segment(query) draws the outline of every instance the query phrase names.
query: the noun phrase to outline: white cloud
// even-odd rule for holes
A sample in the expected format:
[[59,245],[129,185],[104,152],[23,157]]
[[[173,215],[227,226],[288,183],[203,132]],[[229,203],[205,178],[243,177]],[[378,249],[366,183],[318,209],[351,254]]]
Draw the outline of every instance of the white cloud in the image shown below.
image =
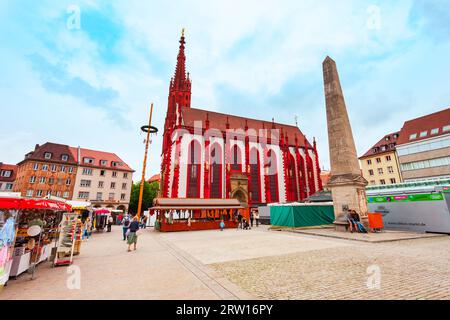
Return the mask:
[[[11,111],[15,124],[23,123],[25,128],[15,138],[1,139],[0,148],[12,151],[0,158],[4,161],[17,162],[36,143],[52,141],[115,152],[137,170],[136,180],[140,175],[143,146],[139,127],[147,122],[147,113],[150,101],[155,103],[154,123],[162,130],[167,106],[168,84],[175,65],[181,28],[186,27],[187,55],[187,66],[193,80],[192,106],[244,115],[261,115],[269,120],[275,114],[277,121],[293,122],[293,114],[299,114],[301,128],[309,137],[318,136],[320,156],[323,164],[328,168],[328,158],[325,116],[321,79],[321,63],[327,53],[336,58],[342,79],[360,154],[388,131],[397,129],[410,115],[400,112],[371,128],[366,128],[366,107],[373,108],[379,101],[392,107],[410,99],[395,91],[387,93],[392,82],[385,79],[395,76],[396,66],[401,66],[396,82],[401,82],[402,73],[407,66],[416,64],[421,57],[420,44],[407,46],[409,42],[419,42],[416,31],[408,23],[411,1],[401,1],[394,4],[387,1],[377,1],[381,9],[381,30],[368,30],[366,24],[368,17],[367,8],[373,2],[347,1],[234,1],[195,1],[114,1],[108,9],[109,18],[124,28],[113,49],[123,59],[114,65],[103,61],[98,44],[83,31],[71,32],[64,28],[54,30],[50,27],[42,26],[43,21],[51,26],[55,20],[63,16],[70,1],[56,4],[50,0],[40,6],[29,26],[10,18],[7,23],[14,26],[19,44],[10,40],[0,55],[10,66],[0,65],[9,75],[8,83],[1,80],[0,94],[10,106],[0,106]],[[93,109],[75,97],[64,96],[44,90],[35,72],[31,70],[23,56],[37,51],[53,62],[63,61],[67,66],[67,72],[74,77],[79,77],[95,88],[111,88],[120,94],[110,107],[123,110],[123,119],[129,126],[120,127],[109,117],[107,109]],[[315,84],[315,89],[306,93],[297,101],[288,105],[271,105],[266,101],[292,92],[284,92],[286,84],[300,78]],[[244,109],[242,101],[224,101],[218,92],[224,87],[249,101],[263,104],[264,111]],[[148,176],[160,170],[161,133],[150,148],[150,160]],[[106,2],[92,1],[80,2],[82,25],[83,13],[90,9],[104,10]],[[417,56],[404,62],[402,50],[413,50]],[[4,138],[16,125],[11,124],[1,129],[0,134]],[[423,105],[432,104],[429,96],[424,93],[418,100]],[[37,26],[47,33],[39,35],[30,31],[30,26]],[[55,48],[43,45],[43,39],[55,43]],[[421,113],[417,102],[413,113]],[[436,89],[435,96],[441,95],[442,89]]]

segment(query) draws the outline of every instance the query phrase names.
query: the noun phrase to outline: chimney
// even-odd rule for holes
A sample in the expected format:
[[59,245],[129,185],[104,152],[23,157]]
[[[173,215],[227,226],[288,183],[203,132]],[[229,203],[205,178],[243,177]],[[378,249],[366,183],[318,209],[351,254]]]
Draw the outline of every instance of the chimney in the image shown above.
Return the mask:
[[37,144],[36,143],[34,151],[36,151],[40,146],[41,145]]
[[78,146],[77,155],[77,162],[79,166],[81,162],[81,151],[80,146]]

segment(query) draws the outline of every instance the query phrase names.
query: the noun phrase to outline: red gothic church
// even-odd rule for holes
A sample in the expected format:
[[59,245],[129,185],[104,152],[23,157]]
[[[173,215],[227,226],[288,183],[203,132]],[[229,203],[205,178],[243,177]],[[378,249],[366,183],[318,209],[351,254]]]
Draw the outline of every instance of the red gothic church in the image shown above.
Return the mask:
[[167,198],[238,198],[243,204],[253,206],[265,203],[300,201],[322,189],[318,156],[315,142],[311,145],[298,127],[225,114],[198,109],[191,108],[191,80],[185,70],[185,38],[183,33],[181,37],[175,75],[170,81],[167,112],[165,120],[162,153],[161,178],[161,196]]

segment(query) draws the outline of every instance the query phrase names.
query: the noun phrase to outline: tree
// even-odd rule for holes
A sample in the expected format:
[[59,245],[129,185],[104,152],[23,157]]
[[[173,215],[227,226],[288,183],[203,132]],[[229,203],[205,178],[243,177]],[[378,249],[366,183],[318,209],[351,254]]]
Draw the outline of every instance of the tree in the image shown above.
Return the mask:
[[[159,183],[155,181],[151,183],[145,181],[144,186],[142,204],[142,212],[153,206],[153,201],[156,197],[159,190]],[[140,182],[137,182],[132,185],[130,200],[129,211],[134,214],[137,213],[139,197],[140,189]]]

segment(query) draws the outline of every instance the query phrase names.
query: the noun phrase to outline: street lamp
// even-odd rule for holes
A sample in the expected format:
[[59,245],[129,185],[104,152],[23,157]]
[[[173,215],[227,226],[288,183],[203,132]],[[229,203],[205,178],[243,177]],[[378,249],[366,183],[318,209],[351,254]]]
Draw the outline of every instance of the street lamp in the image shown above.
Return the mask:
[[149,142],[151,133],[157,133],[158,129],[155,127],[151,125],[152,119],[153,107],[153,103],[151,103],[150,113],[149,120],[149,124],[141,127],[141,131],[146,132],[147,134],[146,142],[145,147],[145,151],[143,163],[143,167],[141,180],[140,185],[140,190],[138,204],[137,214],[138,222],[140,219],[141,212],[142,208],[142,205],[143,191],[145,183],[145,176],[147,159],[148,149]]

